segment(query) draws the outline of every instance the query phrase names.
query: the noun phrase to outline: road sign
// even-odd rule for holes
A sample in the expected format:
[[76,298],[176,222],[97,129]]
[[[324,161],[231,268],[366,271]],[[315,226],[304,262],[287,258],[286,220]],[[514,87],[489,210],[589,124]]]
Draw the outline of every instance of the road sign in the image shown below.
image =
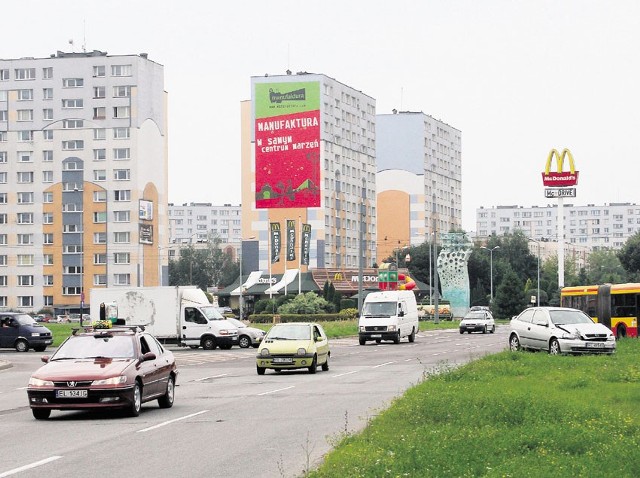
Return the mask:
[[557,198],[572,197],[576,197],[576,188],[545,188],[545,198]]

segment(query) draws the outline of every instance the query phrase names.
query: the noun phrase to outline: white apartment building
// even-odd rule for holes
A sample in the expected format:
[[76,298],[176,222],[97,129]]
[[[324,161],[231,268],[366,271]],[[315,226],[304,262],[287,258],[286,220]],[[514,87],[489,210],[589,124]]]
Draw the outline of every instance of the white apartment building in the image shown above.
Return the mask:
[[[640,231],[640,206],[633,203],[608,203],[610,204],[578,206],[571,204],[564,204],[563,210],[565,243],[586,246],[589,250],[612,249],[620,249],[630,236]],[[551,241],[558,241],[557,221],[558,205],[547,205],[546,207],[500,206],[489,208],[480,208],[476,210],[476,238],[481,239],[494,234],[501,235],[519,230],[528,237],[539,240],[544,239]]]
[[148,59],[146,55],[111,55],[95,50],[91,52],[71,53],[58,52],[47,58],[0,59],[0,249],[0,306],[34,312],[46,306],[58,312],[77,311],[81,305],[87,309],[91,287],[159,285],[166,277],[167,260],[161,253],[167,241],[167,124],[163,66]]
[[[421,112],[395,111],[391,114],[377,114],[376,119],[376,159],[378,172],[389,169],[404,170],[420,176],[423,181],[421,196],[423,201],[421,216],[425,222],[418,227],[412,225],[410,244],[419,244],[425,242],[427,236],[434,231],[434,221],[438,234],[462,229],[462,180],[461,131],[443,122]],[[402,191],[403,185],[398,183],[397,188]],[[391,205],[384,205],[387,210]],[[378,209],[384,206],[379,204]]]

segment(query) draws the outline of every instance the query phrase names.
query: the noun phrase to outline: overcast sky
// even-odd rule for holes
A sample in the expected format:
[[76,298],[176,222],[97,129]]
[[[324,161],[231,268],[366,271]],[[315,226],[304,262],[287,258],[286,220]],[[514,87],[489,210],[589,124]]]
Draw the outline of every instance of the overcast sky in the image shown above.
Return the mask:
[[46,57],[57,51],[103,50],[111,54],[149,53],[149,58],[165,66],[165,88],[169,93],[169,200],[174,203],[203,202],[240,204],[240,101],[250,98],[250,76],[302,71],[326,74],[377,99],[377,113],[390,113],[392,109],[421,111],[462,130],[463,228],[475,231],[475,209],[501,205],[546,206],[541,176],[550,149],[570,148],[581,176],[574,205],[620,202],[640,203],[640,2],[636,0],[526,0],[326,0],[322,2],[253,0],[225,2],[150,0],[54,0],[8,0],[2,3],[3,29],[0,58]]

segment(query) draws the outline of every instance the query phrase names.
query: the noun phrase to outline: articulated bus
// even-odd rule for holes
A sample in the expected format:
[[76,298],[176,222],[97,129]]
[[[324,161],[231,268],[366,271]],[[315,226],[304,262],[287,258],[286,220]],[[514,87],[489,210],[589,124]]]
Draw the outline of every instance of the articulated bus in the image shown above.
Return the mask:
[[624,284],[609,284],[585,286],[564,287],[561,291],[561,306],[579,309],[586,313],[595,321],[603,324],[610,328],[617,338],[638,336],[638,318],[640,314],[640,283],[628,283]]

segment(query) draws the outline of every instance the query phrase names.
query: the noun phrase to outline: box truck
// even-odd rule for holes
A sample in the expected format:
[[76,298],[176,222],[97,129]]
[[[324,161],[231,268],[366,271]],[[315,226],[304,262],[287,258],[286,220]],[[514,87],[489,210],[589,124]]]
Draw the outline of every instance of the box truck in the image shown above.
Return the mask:
[[367,341],[375,341],[379,343],[383,340],[390,340],[397,344],[402,338],[407,337],[410,342],[414,342],[415,336],[419,329],[418,314],[416,300],[413,291],[407,290],[391,290],[369,293],[365,298],[359,320],[359,345],[365,345]]
[[92,322],[106,319],[126,325],[139,325],[164,343],[176,343],[193,348],[203,347],[204,349],[211,350],[219,347],[227,350],[238,343],[238,329],[223,317],[209,301],[203,291],[194,286],[180,286],[172,287],[160,286],[162,287],[106,288],[93,288],[90,292],[90,315]]

